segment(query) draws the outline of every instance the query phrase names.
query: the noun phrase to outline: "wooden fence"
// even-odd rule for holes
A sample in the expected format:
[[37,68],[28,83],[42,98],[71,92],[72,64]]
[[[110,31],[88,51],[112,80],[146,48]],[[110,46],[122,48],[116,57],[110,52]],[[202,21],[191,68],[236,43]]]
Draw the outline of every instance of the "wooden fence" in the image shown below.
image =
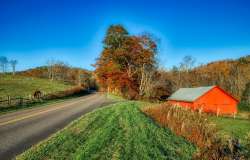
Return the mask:
[[37,96],[35,94],[24,97],[14,97],[8,96],[4,97],[0,97],[0,108],[3,107],[8,107],[12,106],[25,105],[30,104],[36,102],[41,102],[44,100],[49,100],[58,98],[62,98],[68,96],[69,96],[80,93],[87,90],[83,90],[83,88],[79,87],[74,87],[70,89],[65,91],[60,91],[52,93],[39,92],[41,93]]
[[36,102],[43,101],[44,97],[40,97],[39,99],[37,98],[32,97],[34,96],[20,97],[16,97],[6,96],[5,98],[1,97],[0,100],[0,107],[7,107],[12,106],[25,105],[30,104]]

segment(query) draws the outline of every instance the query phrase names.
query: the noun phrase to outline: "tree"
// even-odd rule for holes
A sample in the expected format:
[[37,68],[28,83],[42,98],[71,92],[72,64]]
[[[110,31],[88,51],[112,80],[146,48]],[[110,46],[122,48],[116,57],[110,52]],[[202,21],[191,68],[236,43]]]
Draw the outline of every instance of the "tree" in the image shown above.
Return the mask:
[[55,61],[53,65],[54,79],[62,81],[65,81],[67,78],[69,67],[70,69],[69,65],[62,61]]
[[116,49],[120,47],[121,47],[124,41],[128,35],[128,33],[126,29],[121,25],[111,25],[108,29],[106,33],[106,35],[104,41],[103,41],[105,49],[106,48],[112,49]]
[[177,88],[184,87],[191,87],[192,85],[192,84],[189,78],[191,77],[189,75],[193,74],[193,72],[190,72],[194,65],[196,60],[191,56],[185,56],[180,63],[179,68],[175,68],[175,73],[177,70],[178,76],[177,82],[176,85],[177,83]]
[[155,42],[149,35],[145,35],[137,36],[129,35],[125,28],[120,25],[112,25],[108,30],[105,37],[104,42],[104,48],[102,52],[95,65],[96,70],[95,71],[96,78],[102,89],[109,92],[117,93],[132,99],[136,98],[139,94],[144,96],[147,88],[145,85],[150,81],[150,77],[151,73],[146,73],[153,71],[156,67],[156,62],[155,57],[157,50],[157,46]]
[[242,95],[242,101],[250,105],[250,82],[248,82],[245,87],[245,89]]
[[170,96],[173,91],[174,85],[173,81],[170,80],[171,75],[170,77],[169,73],[164,70],[158,70],[156,74],[154,75],[154,79],[152,85],[151,95],[150,96],[154,99],[162,100],[166,100],[166,98]]
[[153,86],[153,78],[155,71],[150,68],[146,68],[148,67],[145,65],[144,65],[140,68],[141,78],[140,76],[139,90],[139,94],[140,96],[151,97],[152,90]]
[[16,67],[16,66],[18,62],[17,60],[10,60],[9,62],[12,68],[13,75],[15,75]]
[[69,77],[67,77],[69,73],[70,67],[68,64],[62,61],[58,61],[57,59],[57,61],[53,59],[49,60],[48,59],[47,64],[48,78],[52,80],[57,80],[64,81]]
[[55,74],[55,70],[54,66],[56,62],[55,61],[54,59],[51,59],[47,61],[48,76],[48,78],[52,80],[53,82]]
[[180,64],[180,68],[184,70],[185,71],[190,71],[193,67],[196,61],[195,58],[194,58],[191,56],[185,56],[184,58],[183,56],[182,62]]
[[7,70],[8,61],[7,57],[1,56],[0,59],[0,66],[2,70],[2,73],[5,73]]

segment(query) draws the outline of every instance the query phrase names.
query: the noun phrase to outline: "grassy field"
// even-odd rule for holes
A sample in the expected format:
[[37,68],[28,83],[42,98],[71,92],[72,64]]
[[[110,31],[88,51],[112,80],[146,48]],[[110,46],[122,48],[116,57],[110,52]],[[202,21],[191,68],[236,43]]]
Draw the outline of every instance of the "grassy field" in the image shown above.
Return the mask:
[[139,108],[143,105],[143,103],[130,101],[123,101],[97,110],[86,115],[76,121],[61,131],[57,133],[48,139],[33,147],[16,158],[19,159],[35,160],[44,159],[144,159],[178,159],[182,160],[191,159],[193,154],[196,150],[195,146],[181,137],[177,137],[168,129],[160,127],[142,113]]
[[237,118],[235,119],[228,117],[211,117],[210,120],[216,124],[218,129],[219,129],[219,133],[223,135],[229,135],[238,138],[242,140],[246,137],[249,132],[250,134],[250,120],[248,119]]
[[250,109],[249,111],[250,106],[246,105],[239,104],[238,109],[239,109],[239,113],[237,115],[235,119],[231,117],[219,117],[211,116],[210,120],[216,124],[218,129],[219,129],[219,134],[224,135],[230,135],[230,136],[238,138],[242,140],[250,133]]
[[37,90],[43,91],[47,93],[51,92],[62,91],[72,86],[60,82],[52,81],[45,79],[34,78],[28,77],[19,76],[5,75],[0,75],[0,97],[5,97],[8,95],[12,97],[23,96],[21,97],[27,96],[31,94],[33,94],[34,91]]

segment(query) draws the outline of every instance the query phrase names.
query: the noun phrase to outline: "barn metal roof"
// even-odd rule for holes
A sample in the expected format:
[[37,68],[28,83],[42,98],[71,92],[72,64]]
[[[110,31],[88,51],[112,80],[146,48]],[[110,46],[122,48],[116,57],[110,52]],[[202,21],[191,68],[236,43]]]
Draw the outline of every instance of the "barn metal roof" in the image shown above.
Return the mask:
[[207,86],[205,87],[189,88],[181,88],[171,95],[168,99],[169,100],[175,100],[191,102],[195,101],[195,100],[203,95],[210,90],[216,86]]

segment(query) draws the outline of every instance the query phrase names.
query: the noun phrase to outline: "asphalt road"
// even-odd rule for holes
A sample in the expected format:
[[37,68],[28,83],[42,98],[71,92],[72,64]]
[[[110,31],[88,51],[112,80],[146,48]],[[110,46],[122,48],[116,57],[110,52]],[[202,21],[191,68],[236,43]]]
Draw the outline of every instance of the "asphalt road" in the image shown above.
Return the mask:
[[73,120],[76,119],[82,115],[106,104],[111,103],[111,101],[106,99],[105,96],[99,93],[95,93],[90,95],[69,100],[55,104],[42,107],[33,108],[15,112],[3,115],[0,116],[0,160],[4,160],[13,159],[17,155],[29,148],[33,145],[46,138],[52,134],[63,128]]

